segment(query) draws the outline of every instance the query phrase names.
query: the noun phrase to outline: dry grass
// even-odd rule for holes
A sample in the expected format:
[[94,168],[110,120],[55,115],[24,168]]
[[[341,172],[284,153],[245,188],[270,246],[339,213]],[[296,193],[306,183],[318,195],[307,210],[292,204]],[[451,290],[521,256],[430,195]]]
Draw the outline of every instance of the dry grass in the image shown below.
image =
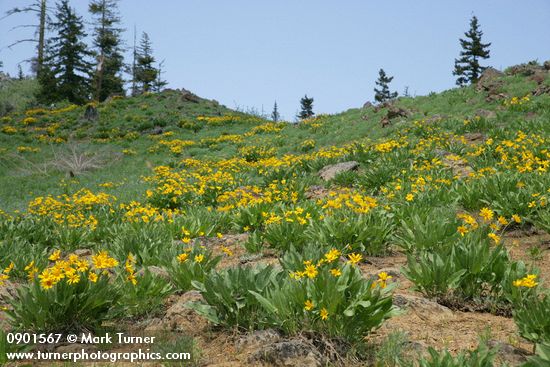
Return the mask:
[[70,177],[81,175],[109,165],[121,159],[122,155],[108,150],[92,150],[91,147],[75,143],[71,143],[58,147],[51,146],[51,156],[49,159],[37,162],[33,161],[21,154],[9,154],[0,160],[0,164],[8,170],[25,176],[32,175],[49,176],[53,173],[63,172],[67,173]]

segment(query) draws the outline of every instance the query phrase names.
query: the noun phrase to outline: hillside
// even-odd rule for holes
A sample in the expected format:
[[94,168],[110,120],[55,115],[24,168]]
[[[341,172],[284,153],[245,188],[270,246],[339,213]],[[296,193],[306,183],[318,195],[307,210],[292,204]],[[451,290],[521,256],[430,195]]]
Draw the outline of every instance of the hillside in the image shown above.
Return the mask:
[[[37,108],[0,117],[0,270],[0,291],[8,313],[0,318],[4,331],[72,332],[86,330],[164,335],[155,350],[191,352],[196,365],[355,365],[406,366],[423,359],[423,366],[470,366],[483,359],[520,365],[550,346],[550,300],[548,287],[550,212],[547,205],[550,194],[550,69],[532,63],[508,68],[504,73],[488,70],[477,85],[419,97],[402,97],[384,106],[367,105],[338,114],[318,116],[298,124],[276,123],[235,111],[185,91],[174,90],[128,98],[114,98],[98,105]],[[60,301],[76,294],[83,303],[100,300],[96,308]],[[455,359],[455,364],[438,364],[437,359]],[[73,315],[75,321],[68,326],[66,315]],[[128,351],[127,345],[107,350]]]

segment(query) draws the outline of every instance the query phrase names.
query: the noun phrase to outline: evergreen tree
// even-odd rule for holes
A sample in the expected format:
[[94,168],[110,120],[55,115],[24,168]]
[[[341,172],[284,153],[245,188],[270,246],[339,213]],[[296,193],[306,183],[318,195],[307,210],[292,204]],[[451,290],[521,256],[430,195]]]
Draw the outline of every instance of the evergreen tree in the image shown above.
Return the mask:
[[143,32],[139,47],[137,49],[135,73],[135,77],[138,93],[151,92],[158,77],[158,69],[154,67],[155,60],[150,39],[147,33]]
[[384,70],[380,68],[378,80],[374,83],[381,89],[374,88],[375,96],[375,101],[381,103],[391,100],[396,98],[398,94],[397,92],[390,92],[389,88],[389,84],[394,78],[387,76]]
[[91,54],[83,40],[87,35],[84,31],[83,21],[68,4],[68,0],[62,0],[57,6],[55,22],[52,23],[52,27],[56,34],[49,42],[46,49],[43,70],[43,75],[38,78],[41,86],[40,99],[45,102],[50,102],[65,99],[73,103],[82,103],[88,100],[90,96],[90,85],[91,63],[87,61]]
[[271,117],[274,122],[278,122],[280,118],[280,113],[279,115],[278,109],[277,102],[275,101],[273,109],[271,116]]
[[481,40],[483,33],[480,28],[477,17],[474,15],[470,21],[470,28],[468,32],[465,32],[466,39],[459,39],[462,49],[459,59],[455,59],[455,68],[452,75],[458,76],[456,83],[457,85],[462,86],[477,82],[481,74],[486,67],[480,66],[479,59],[488,59],[490,55],[489,47],[492,43],[482,43]]
[[167,81],[162,79],[163,69],[164,64],[165,60],[164,60],[158,64],[157,73],[157,78],[154,83],[153,88],[154,92],[161,92],[166,85],[168,84]]
[[23,80],[25,78],[23,73],[22,68],[20,64],[18,64],[18,78],[19,80]]
[[300,100],[301,109],[297,117],[301,119],[306,119],[312,117],[314,114],[313,109],[313,105],[314,99],[312,98],[308,98],[306,93],[306,95]]
[[117,27],[120,23],[120,18],[118,15],[118,0],[92,0],[89,6],[89,11],[94,17],[94,38],[93,43],[96,49],[97,67],[93,78],[94,98],[101,102],[111,95],[119,95],[124,94],[123,81],[121,74],[124,65],[123,61],[122,48],[121,33],[124,29]]

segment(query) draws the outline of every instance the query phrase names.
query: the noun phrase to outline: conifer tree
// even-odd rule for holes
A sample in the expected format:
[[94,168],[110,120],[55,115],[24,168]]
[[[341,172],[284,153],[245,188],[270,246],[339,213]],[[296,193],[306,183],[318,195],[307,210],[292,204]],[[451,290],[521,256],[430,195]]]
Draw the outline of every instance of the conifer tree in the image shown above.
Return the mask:
[[374,83],[381,89],[374,87],[375,97],[375,101],[381,103],[391,100],[396,98],[398,94],[397,92],[390,92],[389,88],[389,84],[394,78],[387,76],[384,70],[380,68],[378,80]]
[[456,83],[457,85],[462,86],[476,82],[486,67],[482,67],[479,63],[481,59],[488,59],[490,56],[490,52],[489,47],[492,43],[482,43],[481,40],[483,33],[480,28],[477,17],[474,15],[470,21],[470,28],[468,32],[465,32],[466,39],[459,39],[462,48],[459,59],[455,59],[455,67],[452,75],[458,76]]
[[20,64],[18,64],[18,78],[19,80],[23,80],[25,78],[23,73],[22,68]]
[[118,15],[118,0],[92,0],[89,6],[89,11],[94,17],[94,37],[93,44],[96,50],[97,67],[93,78],[94,100],[102,101],[111,95],[119,94],[124,94],[123,81],[121,74],[124,65],[123,61],[121,36],[122,28],[118,27],[121,21]]
[[277,102],[275,101],[273,109],[271,116],[271,117],[274,122],[278,122],[280,118],[280,113],[279,115],[278,109]]
[[161,92],[163,89],[168,83],[166,80],[162,79],[163,69],[165,59],[158,64],[157,73],[157,77],[155,81],[153,86],[153,90],[156,92]]
[[45,52],[43,71],[38,79],[41,86],[40,99],[45,102],[51,102],[66,99],[73,103],[82,103],[88,100],[90,96],[90,86],[91,64],[88,60],[91,54],[83,40],[87,35],[84,31],[83,21],[69,5],[68,0],[62,0],[57,6],[56,19],[52,24],[52,28],[57,34],[50,39]]
[[314,114],[313,109],[313,105],[314,99],[312,98],[308,98],[306,93],[306,95],[300,100],[301,109],[298,115],[299,119],[306,119],[312,117]]
[[150,39],[147,33],[143,32],[139,47],[137,48],[135,77],[137,86],[139,93],[143,93],[152,91],[158,76],[158,69],[154,67],[155,60]]

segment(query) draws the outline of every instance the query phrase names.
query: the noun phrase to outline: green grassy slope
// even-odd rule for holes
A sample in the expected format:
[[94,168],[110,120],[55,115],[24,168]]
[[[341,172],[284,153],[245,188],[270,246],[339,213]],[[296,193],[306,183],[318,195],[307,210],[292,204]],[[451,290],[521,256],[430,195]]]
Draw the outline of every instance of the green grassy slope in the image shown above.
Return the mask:
[[[318,333],[344,351],[370,364],[364,343],[370,332],[394,315],[392,296],[409,297],[412,292],[453,309],[498,317],[496,321],[518,326],[518,335],[533,343],[548,343],[550,297],[544,298],[547,274],[536,269],[536,262],[522,263],[510,250],[509,232],[550,233],[550,70],[532,65],[513,69],[482,84],[414,98],[400,98],[391,105],[353,109],[338,114],[318,116],[295,124],[275,123],[225,108],[213,101],[186,98],[177,90],[131,98],[117,98],[96,106],[67,106],[18,112],[0,118],[0,270],[0,283],[7,279],[29,295],[29,301],[10,299],[15,321],[9,327],[47,331],[97,328],[108,323],[119,329],[131,329],[135,321],[157,316],[162,318],[168,294],[197,289],[205,298],[192,306],[202,316],[230,331],[275,328],[286,337]],[[317,174],[325,165],[352,160],[359,162],[359,170],[341,173],[327,182]],[[454,342],[469,337],[460,347],[476,342],[453,322],[427,326],[444,329]],[[414,324],[410,336],[437,348],[448,346],[447,339],[436,340]],[[84,306],[103,298],[110,307],[95,310]],[[85,110],[97,107],[99,120],[85,120]],[[60,303],[73,310],[76,321],[58,312]],[[550,261],[549,252],[541,247],[533,253],[542,261]],[[163,278],[144,271],[153,265],[166,273]],[[383,262],[385,256],[397,256],[401,263]],[[264,262],[278,262],[278,267],[262,269]],[[34,287],[27,287],[27,279],[37,279]],[[81,298],[70,304],[72,291]],[[519,242],[513,251],[528,250]],[[215,333],[221,329],[203,329]]]

